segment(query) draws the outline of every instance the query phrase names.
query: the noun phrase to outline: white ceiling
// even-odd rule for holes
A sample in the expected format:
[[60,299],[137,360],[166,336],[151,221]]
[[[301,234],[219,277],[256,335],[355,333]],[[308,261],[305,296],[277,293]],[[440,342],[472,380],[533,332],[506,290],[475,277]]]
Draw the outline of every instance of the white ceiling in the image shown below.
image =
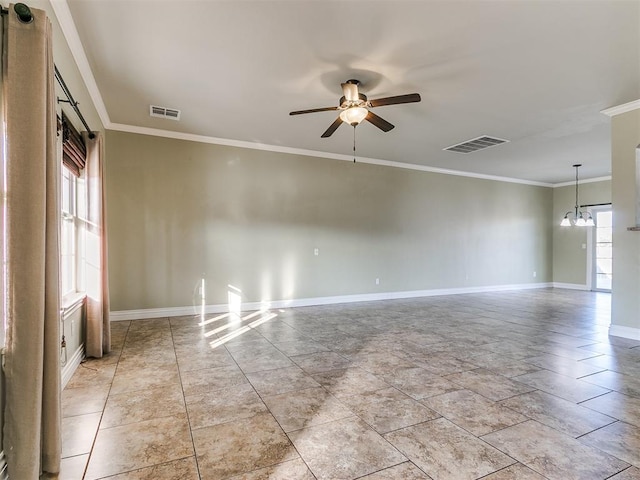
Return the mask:
[[[610,119],[599,111],[640,99],[640,0],[583,0],[435,1],[226,0],[66,0],[108,117],[102,119],[108,128],[128,130],[144,127],[272,146],[351,155],[353,139],[351,126],[343,125],[328,140],[319,137],[336,117],[336,111],[289,117],[288,111],[336,105],[341,94],[340,83],[354,77],[362,82],[361,91],[371,98],[418,92],[423,102],[375,108],[375,112],[397,127],[386,134],[366,122],[356,128],[357,156],[546,183],[571,181],[575,173],[571,165],[582,162],[581,178],[610,176]],[[441,151],[445,147],[485,134],[511,140],[506,144],[467,155]],[[149,117],[149,104],[181,109],[181,122]]]

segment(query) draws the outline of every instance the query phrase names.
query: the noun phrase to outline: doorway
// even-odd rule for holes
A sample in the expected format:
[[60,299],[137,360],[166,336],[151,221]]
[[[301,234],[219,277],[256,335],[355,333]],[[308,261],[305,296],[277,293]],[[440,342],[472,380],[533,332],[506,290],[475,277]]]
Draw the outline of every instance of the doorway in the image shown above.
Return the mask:
[[611,207],[604,207],[591,210],[595,221],[595,225],[592,229],[593,240],[592,241],[592,262],[591,283],[593,291],[611,292],[612,278],[612,211]]

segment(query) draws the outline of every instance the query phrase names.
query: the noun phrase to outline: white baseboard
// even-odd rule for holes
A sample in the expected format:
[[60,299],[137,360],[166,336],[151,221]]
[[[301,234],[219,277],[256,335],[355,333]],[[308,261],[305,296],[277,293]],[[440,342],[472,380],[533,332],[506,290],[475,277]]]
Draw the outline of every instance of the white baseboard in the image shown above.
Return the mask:
[[62,389],[64,389],[78,367],[84,357],[84,344],[81,344],[70,359],[68,359],[66,365],[62,368],[61,377],[61,385]]
[[581,290],[588,291],[589,289],[587,285],[583,284],[574,284],[557,282],[553,282],[552,284],[553,288],[569,289],[576,290]]
[[[374,293],[324,297],[318,297],[260,302],[242,302],[242,311],[249,311],[279,308],[287,308],[322,305],[384,300],[413,298],[448,295],[534,289],[552,287],[553,283],[532,283],[528,284],[519,284],[443,289]],[[229,309],[229,304],[214,304],[216,305],[173,307],[116,311],[110,312],[110,321],[123,321],[152,318],[171,317],[176,316],[221,313],[227,313]]]
[[609,328],[609,334],[613,336],[617,336],[635,340],[640,340],[640,328],[636,328],[617,325],[612,324]]

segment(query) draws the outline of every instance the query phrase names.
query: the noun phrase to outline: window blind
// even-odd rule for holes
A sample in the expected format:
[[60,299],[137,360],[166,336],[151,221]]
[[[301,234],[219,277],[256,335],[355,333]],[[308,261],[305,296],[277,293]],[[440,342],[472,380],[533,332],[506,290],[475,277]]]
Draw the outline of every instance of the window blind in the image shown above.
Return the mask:
[[63,154],[63,165],[67,167],[75,176],[80,176],[80,171],[85,167],[86,159],[86,148],[83,140],[80,134],[69,120],[63,111],[62,113]]

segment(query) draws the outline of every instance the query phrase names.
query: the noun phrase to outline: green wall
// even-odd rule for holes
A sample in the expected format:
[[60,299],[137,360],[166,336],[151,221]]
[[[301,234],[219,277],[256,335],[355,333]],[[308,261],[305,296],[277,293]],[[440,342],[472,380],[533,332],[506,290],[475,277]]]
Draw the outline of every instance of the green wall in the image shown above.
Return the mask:
[[207,304],[227,304],[228,284],[242,290],[242,302],[252,302],[359,294],[552,282],[552,192],[550,188],[447,175],[374,165],[177,140],[136,134],[107,131],[107,185],[111,310],[115,311],[190,306],[194,301],[194,293],[203,276],[206,280]]

